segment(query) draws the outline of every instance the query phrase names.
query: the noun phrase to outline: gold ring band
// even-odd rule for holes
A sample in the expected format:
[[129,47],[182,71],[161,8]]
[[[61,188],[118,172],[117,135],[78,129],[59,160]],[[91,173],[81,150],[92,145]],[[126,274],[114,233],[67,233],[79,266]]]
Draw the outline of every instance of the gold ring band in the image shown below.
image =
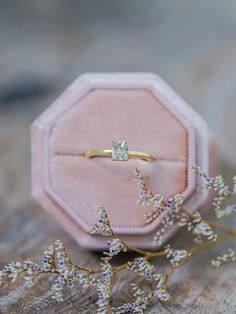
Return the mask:
[[97,157],[102,156],[111,156],[113,161],[127,161],[129,157],[142,159],[147,161],[151,161],[155,159],[151,154],[145,153],[140,151],[132,150],[128,150],[128,142],[126,141],[119,140],[117,141],[113,141],[113,145],[112,149],[94,149],[88,150],[85,152],[85,156],[89,158]]
[[[86,151],[85,156],[89,158],[103,156],[112,156],[112,150],[110,149],[99,150],[97,149],[92,149],[94,150],[90,150]],[[149,161],[151,161],[155,159],[152,155],[142,152],[133,150],[129,150],[131,151],[128,151],[128,156],[133,158],[137,158]],[[116,159],[112,158],[113,161],[115,161],[120,160],[118,159]],[[122,161],[124,160],[127,161],[127,158],[123,159],[120,159]]]

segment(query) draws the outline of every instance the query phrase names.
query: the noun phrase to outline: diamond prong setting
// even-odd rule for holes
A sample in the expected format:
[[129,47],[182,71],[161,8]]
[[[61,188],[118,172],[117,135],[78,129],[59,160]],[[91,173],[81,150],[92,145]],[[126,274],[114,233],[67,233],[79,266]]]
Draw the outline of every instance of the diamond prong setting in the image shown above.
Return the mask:
[[126,140],[113,140],[112,151],[112,160],[115,161],[128,161],[128,141]]

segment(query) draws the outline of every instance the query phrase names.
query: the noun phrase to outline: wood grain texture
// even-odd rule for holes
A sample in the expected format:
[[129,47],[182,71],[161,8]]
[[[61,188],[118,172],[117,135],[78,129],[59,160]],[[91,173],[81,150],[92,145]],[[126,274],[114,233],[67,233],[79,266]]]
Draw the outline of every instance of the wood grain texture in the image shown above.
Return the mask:
[[[217,1],[207,0],[192,1],[184,0],[176,1],[166,0],[145,2],[140,0],[123,0],[112,2],[108,0],[92,1],[43,0],[33,2],[29,0],[22,2],[0,1],[0,35],[1,39],[0,52],[0,104],[0,265],[12,260],[21,260],[27,257],[38,260],[46,246],[59,238],[64,242],[73,261],[93,266],[99,262],[99,255],[81,249],[30,197],[30,151],[29,128],[31,122],[78,74],[89,71],[152,71],[158,73],[165,79],[199,112],[203,115],[218,138],[220,157],[220,171],[229,179],[236,171],[236,123],[236,83],[235,79],[236,67],[236,4],[234,0]],[[152,304],[146,313],[192,313],[227,313],[232,314],[236,313],[236,284],[235,265],[229,265],[221,269],[213,269],[209,263],[210,258],[222,250],[222,245],[197,256],[180,269],[171,279],[169,290],[173,297],[171,301],[165,304]],[[0,290],[0,313],[96,313],[96,296],[92,290],[82,291],[79,287],[67,294],[64,302],[59,304],[50,298],[49,286],[53,278],[40,278],[38,285],[30,289],[26,288],[24,282],[20,281],[13,285],[5,284]],[[131,300],[130,290],[126,283],[128,275],[122,274],[114,288],[113,305],[119,305],[124,301]],[[183,233],[178,233],[171,242],[176,246],[183,245],[186,241]],[[236,219],[228,219],[226,223],[235,228]],[[163,261],[156,260],[155,264],[161,270],[164,266]],[[225,246],[236,246],[233,242]],[[128,276],[130,282],[134,279]]]

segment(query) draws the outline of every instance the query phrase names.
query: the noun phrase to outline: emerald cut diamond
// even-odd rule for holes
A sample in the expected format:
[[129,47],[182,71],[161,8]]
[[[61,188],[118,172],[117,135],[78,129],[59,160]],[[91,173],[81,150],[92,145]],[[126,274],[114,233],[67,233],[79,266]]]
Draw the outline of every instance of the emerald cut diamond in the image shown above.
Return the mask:
[[116,140],[118,141],[113,141],[112,154],[112,160],[117,161],[127,161],[128,159],[128,142],[126,141],[120,140]]

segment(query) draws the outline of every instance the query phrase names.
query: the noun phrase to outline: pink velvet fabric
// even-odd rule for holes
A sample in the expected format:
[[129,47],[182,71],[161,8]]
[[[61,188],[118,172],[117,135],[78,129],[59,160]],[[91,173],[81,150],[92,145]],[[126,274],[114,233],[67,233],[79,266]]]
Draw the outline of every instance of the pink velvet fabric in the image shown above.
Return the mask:
[[[112,226],[121,238],[138,247],[154,249],[158,247],[152,240],[165,213],[149,225],[144,226],[143,216],[152,209],[146,206],[142,207],[136,204],[137,192],[133,174],[135,166],[139,168],[148,185],[154,193],[162,193],[166,198],[178,193],[182,193],[186,199],[186,208],[193,211],[200,207],[206,200],[207,195],[200,190],[200,182],[190,170],[193,163],[198,163],[204,170],[208,171],[208,146],[207,131],[204,121],[175,94],[161,79],[154,75],[141,73],[130,74],[119,73],[115,74],[90,74],[82,76],[32,124],[32,194],[50,214],[57,219],[80,244],[92,249],[102,249],[105,245],[105,238],[98,236],[90,236],[88,232],[97,219],[94,209],[94,205],[103,206],[107,209]],[[98,157],[89,159],[84,156],[86,150],[94,148],[107,149],[111,148],[113,139],[128,139],[129,149],[144,151],[155,156],[157,160],[150,162],[132,158],[127,162],[114,162],[108,157]]]
[[[148,178],[148,184],[153,191],[162,193],[167,197],[185,190],[187,183],[187,132],[183,125],[147,90],[108,90],[98,89],[90,92],[57,122],[50,139],[52,158],[51,178],[54,189],[73,210],[78,213],[88,225],[94,224],[97,218],[94,214],[94,205],[102,205],[107,209],[113,227],[138,227],[143,226],[143,217],[151,208],[138,206],[136,202],[137,198],[137,192],[134,180],[134,168],[139,166],[144,177]],[[150,153],[157,159],[151,162],[130,158],[128,162],[114,162],[108,157],[87,158],[83,155],[85,151],[94,148],[111,148],[113,139],[128,139],[129,148]]]

